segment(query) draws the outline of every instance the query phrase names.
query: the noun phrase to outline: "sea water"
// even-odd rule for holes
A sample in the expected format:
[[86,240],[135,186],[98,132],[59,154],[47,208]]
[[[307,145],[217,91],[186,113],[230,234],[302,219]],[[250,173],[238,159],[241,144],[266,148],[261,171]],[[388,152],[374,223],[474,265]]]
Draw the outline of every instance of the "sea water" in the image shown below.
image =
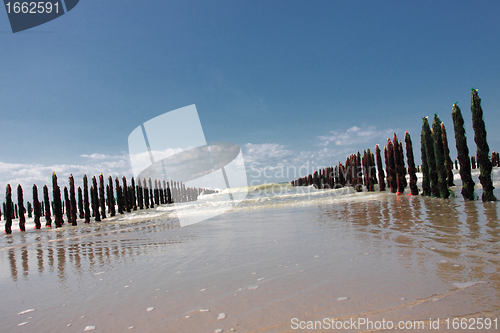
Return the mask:
[[[249,187],[247,198],[236,207],[221,199],[219,194],[202,195],[198,201],[133,212],[86,225],[79,220],[79,226],[34,230],[32,220],[28,218],[27,233],[16,232],[0,237],[0,332],[80,332],[90,330],[105,332],[233,332],[294,332],[315,322],[317,331],[329,331],[324,323],[355,321],[406,323],[424,322],[426,330],[437,323],[442,331],[456,318],[469,320],[500,318],[500,246],[499,203],[466,202],[461,198],[459,178],[456,174],[455,198],[445,199],[376,192],[357,192],[350,188],[318,191],[312,187],[293,187],[287,184],[268,184]],[[178,209],[194,214],[222,213],[203,222],[181,228],[174,217]],[[358,325],[337,331],[377,331],[376,327]],[[494,185],[499,187],[499,170],[494,168]],[[482,189],[478,185],[475,192],[480,197]]]

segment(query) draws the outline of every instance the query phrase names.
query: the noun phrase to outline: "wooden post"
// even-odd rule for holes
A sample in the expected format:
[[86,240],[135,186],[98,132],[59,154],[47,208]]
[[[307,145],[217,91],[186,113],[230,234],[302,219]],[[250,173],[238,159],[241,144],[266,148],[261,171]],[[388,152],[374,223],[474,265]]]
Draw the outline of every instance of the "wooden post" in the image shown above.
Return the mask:
[[83,180],[84,190],[83,188],[84,200],[84,213],[85,223],[90,223],[90,216],[91,218],[90,209],[89,197],[88,186],[88,181],[87,176],[85,173]]
[[430,181],[431,191],[431,195],[435,197],[440,197],[439,185],[437,169],[436,162],[436,156],[435,156],[433,139],[427,117],[423,117],[423,122],[422,129],[424,133],[425,147]]
[[464,120],[459,107],[455,104],[453,104],[452,113],[452,117],[454,125],[454,130],[456,145],[458,156],[457,158],[460,165],[460,175],[462,182],[462,187],[461,194],[465,200],[474,200],[474,188],[475,184],[472,179],[471,170],[471,161],[469,157],[469,151],[467,143],[466,132],[464,126]]
[[6,189],[6,205],[4,209],[5,219],[6,219],[5,228],[5,233],[7,234],[11,234],[12,232],[12,190],[10,184],[7,184]]
[[373,186],[373,192],[374,190],[374,185],[378,184],[376,168],[376,163],[374,153],[371,152],[370,149],[367,150],[369,163],[369,175],[371,179],[371,182]]
[[163,181],[163,190],[164,204],[168,204],[167,191],[167,183],[165,179]]
[[395,169],[396,176],[397,190],[396,194],[403,194],[404,192],[404,168],[403,161],[401,157],[400,146],[399,141],[397,138],[396,134],[394,132],[393,137],[393,142]]
[[75,192],[75,188],[74,179],[72,175],[72,173],[69,178],[70,192],[70,218],[71,218],[69,222],[72,223],[72,227],[77,225],[77,206]]
[[147,185],[146,179],[143,179],[144,198],[144,200],[145,208],[148,209],[149,207],[150,202],[149,197],[149,191]]
[[123,214],[124,213],[123,196],[122,190],[118,177],[116,177],[115,181],[117,201],[118,211],[119,214]]
[[407,172],[407,168],[405,167],[404,156],[404,150],[403,145],[401,140],[399,140],[399,148],[400,158],[402,162],[402,174],[403,188],[405,189],[408,185],[406,178]]
[[115,216],[116,215],[115,206],[115,201],[113,187],[113,182],[111,174],[108,178],[109,193],[108,197],[109,199],[110,213],[111,217]]
[[57,177],[54,171],[53,173],[52,180],[53,192],[54,214],[55,218],[55,222],[56,228],[60,228],[64,222],[63,219],[61,196],[60,188],[57,183]]
[[479,180],[483,188],[482,199],[483,202],[490,201],[497,201],[497,199],[493,193],[494,188],[491,177],[492,165],[491,161],[489,159],[489,147],[487,141],[487,134],[483,117],[483,111],[481,107],[481,99],[479,98],[477,89],[473,89],[471,96],[471,102],[472,122],[474,133],[474,138],[477,148],[477,160],[480,170]]
[[173,203],[172,199],[172,195],[170,187],[170,182],[167,182],[167,202],[168,204],[172,204]]
[[155,204],[158,205],[159,205],[159,199],[158,182],[156,178],[154,181],[155,184],[154,191]]
[[91,192],[92,210],[95,221],[97,222],[101,221],[101,215],[99,211],[99,201],[98,192],[97,181],[95,176],[94,175],[92,180],[93,184],[91,187]]
[[71,218],[72,212],[71,202],[70,200],[67,187],[65,185],[64,190],[64,205],[65,203],[67,221],[73,225],[72,216]]
[[131,210],[128,190],[127,181],[125,176],[122,176],[123,190],[122,188],[123,203],[123,207],[124,211],[129,212],[131,212]]
[[49,198],[49,193],[47,185],[44,185],[43,192],[44,190],[44,206],[46,223],[46,227],[51,227],[52,220],[51,217],[51,206]]
[[152,183],[151,177],[149,177],[149,191],[150,203],[150,207],[153,208],[154,208],[154,197]]
[[405,131],[405,141],[407,161],[408,168],[408,172],[410,180],[409,184],[410,186],[411,195],[418,195],[419,191],[417,185],[417,181],[416,170],[414,161],[414,157],[411,138],[409,133]]
[[387,178],[390,185],[390,188],[392,193],[396,193],[398,192],[397,183],[397,176],[395,158],[394,146],[390,139],[389,138],[387,142],[387,146],[388,172],[388,176]]
[[445,158],[445,163],[447,174],[447,181],[448,187],[450,187],[455,186],[454,182],[453,167],[453,163],[450,156],[449,143],[448,145],[447,133],[444,124],[445,123],[441,123],[442,138],[443,142]]
[[19,212],[19,225],[20,231],[25,231],[25,221],[26,223],[25,216],[25,210],[24,203],[23,192],[22,188],[20,184],[18,184],[17,191],[18,206]]
[[443,135],[441,129],[441,125],[442,123],[436,113],[433,120],[433,130],[432,134],[435,154],[436,164],[436,169],[438,176],[438,184],[440,196],[442,198],[448,198],[450,194],[447,183],[447,172],[445,162],[445,156],[443,140],[442,141]]
[[132,177],[131,180],[132,199],[132,205],[131,209],[135,211],[137,210],[136,190],[136,187],[134,177]]
[[382,163],[381,156],[381,151],[378,144],[376,146],[376,157],[377,165],[378,177],[379,187],[379,191],[385,191],[386,186],[385,181],[385,176]]
[[104,185],[104,181],[102,173],[99,176],[99,201],[101,212],[101,218],[104,219],[106,218],[106,211],[105,200]]
[[138,183],[137,188],[137,193],[139,209],[144,209],[143,191],[140,178],[138,178],[137,183]]
[[40,229],[41,227],[40,218],[42,214],[40,200],[39,202],[38,195],[38,190],[36,184],[34,184],[32,189],[33,193],[33,199],[34,217],[35,229]]
[[83,192],[80,186],[78,186],[78,205],[79,217],[80,219],[84,219],[85,215],[84,211],[83,196]]

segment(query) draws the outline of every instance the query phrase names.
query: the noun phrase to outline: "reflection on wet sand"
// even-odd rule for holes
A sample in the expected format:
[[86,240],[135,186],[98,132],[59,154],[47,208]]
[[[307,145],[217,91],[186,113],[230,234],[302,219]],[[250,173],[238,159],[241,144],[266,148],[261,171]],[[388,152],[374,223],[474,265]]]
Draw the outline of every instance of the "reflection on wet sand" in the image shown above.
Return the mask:
[[[500,285],[497,274],[499,259],[497,206],[452,199],[446,202],[433,198],[397,196],[383,193],[354,195],[347,199],[331,200],[323,196],[312,204],[295,203],[267,209],[243,208],[198,225],[182,228],[166,219],[125,224],[103,223],[99,225],[36,231],[6,236],[0,246],[0,265],[4,266],[3,285],[6,293],[0,314],[4,321],[14,321],[4,331],[17,333],[22,318],[16,314],[27,309],[36,309],[28,328],[48,327],[54,331],[81,331],[90,324],[105,332],[123,332],[133,325],[136,332],[193,332],[236,329],[247,332],[290,332],[290,317],[319,320],[325,317],[415,319],[479,314],[484,316],[500,309],[498,292]],[[57,315],[64,317],[64,321],[56,322],[50,319]],[[221,311],[228,317],[221,321],[216,318]]]
[[[421,271],[432,270],[446,282],[479,281],[489,281],[495,284],[495,290],[500,290],[500,283],[495,273],[499,267],[500,239],[500,233],[497,203],[484,203],[476,201],[448,200],[420,197],[410,197],[386,196],[383,200],[358,202],[357,209],[332,208],[328,210],[328,214],[337,218],[345,223],[354,225],[362,233],[369,233],[382,239],[391,237],[398,246],[398,252],[408,268],[410,262],[415,262]],[[434,268],[428,266],[429,254],[428,250],[442,258],[436,261]],[[414,251],[415,248],[422,248],[428,251]]]
[[[57,230],[55,237],[50,230],[30,238],[23,234],[7,237],[17,237],[17,245],[0,248],[0,265],[10,267],[11,278],[15,283],[21,274],[25,280],[29,280],[29,275],[37,272],[39,276],[44,275],[46,266],[50,269],[48,274],[52,274],[56,268],[59,283],[64,283],[68,274],[67,270],[71,268],[76,275],[81,275],[86,271],[92,271],[106,267],[111,267],[122,259],[141,255],[149,252],[152,248],[185,242],[186,238],[167,239],[162,232],[179,228],[178,224],[166,221],[132,227],[120,228],[113,226],[100,226],[89,231],[83,228],[69,228],[65,230]],[[14,241],[8,241],[7,245],[13,245]]]
[[490,241],[493,242],[497,242],[500,237],[499,236],[500,232],[498,215],[496,207],[497,207],[495,202],[489,202],[484,204],[484,213],[488,222],[487,221],[486,227],[487,225],[487,233],[492,236],[491,237]]

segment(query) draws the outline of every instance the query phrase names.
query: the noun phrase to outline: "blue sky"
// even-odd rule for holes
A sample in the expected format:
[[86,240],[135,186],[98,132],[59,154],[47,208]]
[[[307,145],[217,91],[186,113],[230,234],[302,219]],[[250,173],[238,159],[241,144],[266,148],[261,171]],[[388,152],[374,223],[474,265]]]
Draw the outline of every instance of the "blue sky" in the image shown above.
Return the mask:
[[[475,152],[470,116],[470,88],[477,88],[482,99],[491,150],[500,150],[500,61],[500,3],[496,1],[260,1],[172,1],[82,0],[71,12],[49,23],[13,35],[6,12],[0,9],[0,106],[1,124],[0,181],[29,186],[47,181],[55,169],[63,180],[70,174],[99,173],[125,174],[129,171],[127,138],[132,130],[146,121],[170,110],[196,104],[207,141],[228,141],[242,146],[247,167],[251,163],[270,170],[280,165],[332,164],[344,159],[349,153],[383,144],[388,136],[396,130],[401,140],[406,129],[413,137],[415,153],[419,160],[421,118],[438,112],[452,139],[451,105],[458,101],[465,118],[471,150]],[[452,159],[457,154],[451,145]]]

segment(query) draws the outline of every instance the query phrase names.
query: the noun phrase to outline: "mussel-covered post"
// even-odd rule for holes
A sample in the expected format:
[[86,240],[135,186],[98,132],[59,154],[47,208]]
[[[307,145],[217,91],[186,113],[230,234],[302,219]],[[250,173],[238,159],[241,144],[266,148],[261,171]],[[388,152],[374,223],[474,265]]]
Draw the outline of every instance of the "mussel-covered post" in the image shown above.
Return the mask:
[[409,179],[410,181],[409,183],[410,187],[411,195],[418,195],[419,193],[417,185],[417,181],[416,170],[414,161],[414,157],[411,138],[409,133],[405,131],[405,140],[406,152],[408,168]]
[[149,207],[149,191],[148,191],[146,179],[144,177],[143,182],[143,191],[144,195],[143,195],[145,207],[147,210]]
[[92,207],[92,211],[94,218],[97,222],[101,221],[99,209],[99,201],[98,194],[97,181],[95,176],[93,176],[93,180],[92,178],[93,183],[91,187],[91,195]]
[[387,152],[388,168],[387,173],[388,171],[388,177],[387,177],[390,188],[392,193],[397,193],[397,177],[395,167],[395,159],[394,148],[393,144],[390,139],[387,139]]
[[64,190],[64,200],[66,211],[66,215],[68,223],[72,223],[71,212],[71,205],[70,201],[67,187],[65,185]]
[[402,154],[401,147],[397,138],[396,134],[394,132],[393,137],[393,143],[395,167],[397,183],[397,194],[403,194],[404,192],[405,185],[404,166],[404,162],[402,158]]
[[25,221],[26,223],[25,216],[25,210],[24,203],[23,192],[22,188],[20,184],[18,184],[17,191],[18,206],[19,212],[19,225],[20,231],[25,231]]
[[152,208],[154,208],[154,196],[152,182],[151,177],[149,177],[149,190],[150,206]]
[[445,163],[447,174],[447,183],[448,187],[450,187],[455,186],[454,182],[453,167],[453,163],[450,156],[449,144],[448,143],[446,128],[445,129],[444,123],[441,123],[442,138],[443,142],[445,158]]
[[91,218],[90,209],[89,196],[88,185],[88,181],[87,176],[85,173],[83,180],[84,190],[84,213],[85,223],[90,223],[90,216]]
[[474,133],[474,138],[477,148],[477,161],[479,165],[480,171],[479,179],[483,189],[482,197],[482,201],[496,201],[497,199],[493,193],[494,188],[491,177],[492,165],[491,161],[489,159],[489,147],[487,141],[487,134],[483,117],[483,111],[481,107],[481,99],[479,98],[477,89],[473,89],[471,96],[471,103],[472,121]]
[[11,234],[12,232],[12,204],[12,190],[10,184],[7,184],[6,189],[6,206],[4,209],[5,218],[6,222],[5,223],[5,233],[7,234]]
[[101,218],[104,219],[106,218],[106,212],[104,186],[104,181],[102,173],[99,176],[99,201],[101,212]]
[[33,193],[33,203],[34,209],[33,214],[34,212],[34,217],[35,229],[40,229],[41,227],[40,218],[42,214],[40,200],[39,202],[38,195],[38,190],[36,184],[34,184],[32,189]]
[[432,196],[436,197],[440,197],[439,185],[437,169],[436,162],[436,158],[434,150],[434,144],[432,135],[428,121],[427,117],[423,117],[423,123],[422,128],[424,136],[426,153],[429,175],[430,180],[431,192]]
[[115,201],[113,187],[113,182],[111,174],[108,178],[109,188],[109,193],[108,197],[109,203],[110,213],[111,217],[112,217],[116,215],[115,208]]
[[385,186],[386,188],[385,181],[385,177],[382,162],[381,155],[381,151],[378,144],[376,146],[376,153],[377,169],[378,173],[379,189],[381,191],[385,191]]
[[69,178],[70,192],[70,217],[71,217],[70,221],[74,227],[77,225],[77,205],[75,192],[75,188],[74,179],[72,175],[72,173]]
[[84,211],[83,198],[83,194],[82,190],[80,186],[78,186],[78,205],[79,217],[80,219],[84,219],[85,216]]
[[132,198],[132,210],[136,211],[137,209],[136,189],[136,187],[134,177],[132,177],[131,180]]
[[56,228],[60,228],[62,226],[63,222],[63,216],[62,207],[61,196],[60,187],[58,186],[57,179],[55,172],[53,172],[52,180],[53,192],[53,198],[55,222]]
[[138,184],[136,188],[138,203],[139,209],[144,209],[143,191],[141,181],[139,177],[137,183]]
[[52,220],[51,217],[51,206],[49,196],[49,191],[47,185],[44,185],[43,192],[44,190],[44,207],[45,211],[46,227],[51,227]]
[[123,187],[123,193],[122,193],[124,201],[123,200],[124,206],[124,210],[127,212],[131,212],[131,204],[129,198],[130,198],[129,191],[127,184],[127,181],[125,176],[122,177]]
[[422,195],[425,196],[431,196],[430,179],[429,170],[428,166],[426,148],[425,137],[424,128],[422,128],[421,133],[420,139],[421,143],[421,159],[422,163],[420,168],[422,173],[422,191],[423,189]]
[[170,187],[170,182],[167,182],[167,202],[168,204],[172,204],[173,203],[172,199],[172,195]]
[[[33,217],[32,214],[33,210],[32,205],[29,200],[28,202],[27,200],[27,208],[28,218],[32,218]],[[0,213],[0,218],[1,216],[1,211]]]
[[123,214],[124,213],[123,196],[122,189],[118,178],[117,176],[115,180],[116,192],[117,200],[118,212],[119,214]]
[[438,184],[440,196],[442,198],[448,198],[450,194],[448,189],[447,180],[447,172],[445,162],[445,157],[443,141],[442,139],[443,137],[441,130],[441,124],[443,124],[436,113],[433,120],[433,132],[432,132],[434,148],[436,161],[436,165],[438,177]]
[[475,184],[472,179],[471,170],[471,165],[469,155],[469,151],[467,143],[466,132],[464,126],[464,120],[459,107],[455,104],[453,104],[452,113],[452,117],[454,126],[454,130],[456,145],[458,155],[458,159],[460,166],[459,172],[462,182],[462,188],[461,193],[465,200],[474,200],[474,188]]

